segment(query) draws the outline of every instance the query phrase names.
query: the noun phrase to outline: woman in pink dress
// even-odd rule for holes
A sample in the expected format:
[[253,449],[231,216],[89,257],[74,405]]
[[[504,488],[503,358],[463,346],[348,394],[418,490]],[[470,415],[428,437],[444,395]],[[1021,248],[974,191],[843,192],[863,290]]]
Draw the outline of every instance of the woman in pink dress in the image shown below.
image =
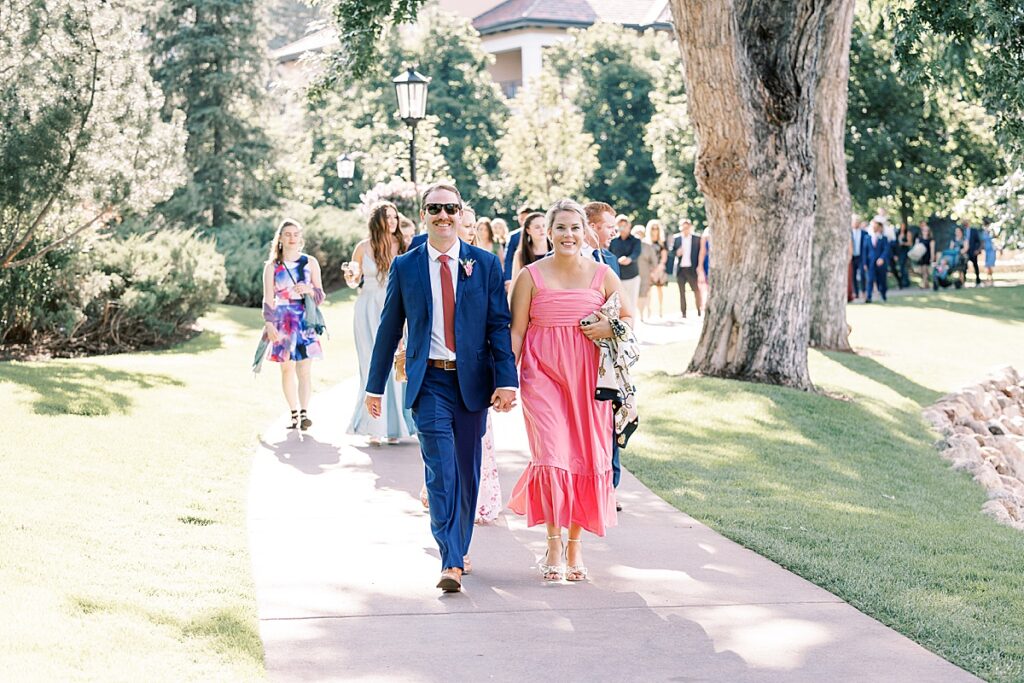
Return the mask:
[[[618,277],[607,266],[584,254],[586,217],[580,204],[564,198],[549,208],[545,221],[548,235],[554,246],[553,254],[526,267],[513,282],[511,341],[520,370],[522,408],[531,452],[531,462],[513,489],[509,507],[518,514],[526,515],[528,526],[547,525],[547,552],[539,567],[545,580],[583,581],[588,576],[582,560],[581,536],[583,529],[602,537],[607,527],[617,524],[611,464],[612,409],[609,402],[594,400],[600,356],[594,340],[613,336],[610,322],[602,316],[598,323],[584,327],[579,322],[599,309],[613,292],[622,290]],[[622,319],[630,323],[633,313],[623,296]],[[568,544],[563,551],[562,528],[568,529]]]

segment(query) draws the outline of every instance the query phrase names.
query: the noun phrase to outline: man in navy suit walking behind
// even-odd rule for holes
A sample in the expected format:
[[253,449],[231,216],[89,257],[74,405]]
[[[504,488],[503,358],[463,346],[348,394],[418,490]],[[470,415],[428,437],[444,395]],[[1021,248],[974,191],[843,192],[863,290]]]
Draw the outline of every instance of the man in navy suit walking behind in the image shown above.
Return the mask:
[[366,406],[372,417],[380,416],[381,397],[404,326],[408,322],[406,407],[412,410],[418,431],[424,463],[432,532],[440,550],[442,572],[438,587],[447,592],[459,592],[473,531],[481,458],[481,446],[488,406],[505,413],[515,405],[518,382],[510,336],[510,314],[503,282],[503,267],[495,255],[458,240],[458,229],[462,216],[463,199],[454,185],[434,184],[423,193],[421,218],[426,222],[428,241],[396,258],[391,267],[385,303],[368,373]]
[[887,300],[887,285],[888,265],[891,259],[892,249],[890,242],[883,234],[883,225],[876,220],[871,223],[872,233],[866,237],[862,249],[862,255],[867,269],[866,302],[871,304],[874,288],[877,284],[883,302]]

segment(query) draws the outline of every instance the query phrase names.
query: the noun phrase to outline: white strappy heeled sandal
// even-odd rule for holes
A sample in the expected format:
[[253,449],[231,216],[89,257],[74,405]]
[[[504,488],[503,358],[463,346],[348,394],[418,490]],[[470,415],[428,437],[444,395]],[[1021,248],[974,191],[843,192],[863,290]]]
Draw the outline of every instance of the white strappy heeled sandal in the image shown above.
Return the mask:
[[[584,581],[588,578],[588,569],[582,565],[573,565],[565,567],[565,577],[567,581],[575,582]],[[575,543],[580,543],[582,539],[575,539],[569,538],[568,543],[577,542]],[[568,546],[566,546],[566,562],[568,565],[567,554]]]
[[[565,578],[566,568],[564,564],[548,564],[549,554],[546,550],[543,561],[539,563],[539,568],[542,578],[546,581],[560,581]],[[560,534],[556,536],[548,536],[547,540],[552,540],[557,539],[561,542]]]

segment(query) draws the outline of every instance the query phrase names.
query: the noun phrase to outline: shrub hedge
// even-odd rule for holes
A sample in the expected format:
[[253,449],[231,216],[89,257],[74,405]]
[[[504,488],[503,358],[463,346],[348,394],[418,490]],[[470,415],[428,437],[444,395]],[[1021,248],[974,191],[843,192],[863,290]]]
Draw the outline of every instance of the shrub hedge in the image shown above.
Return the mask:
[[85,250],[53,250],[38,262],[0,273],[0,339],[4,345],[26,345],[33,352],[45,351],[59,355],[109,352],[164,345],[185,336],[199,317],[226,295],[224,259],[211,240],[199,238],[193,231],[168,230],[95,241]]

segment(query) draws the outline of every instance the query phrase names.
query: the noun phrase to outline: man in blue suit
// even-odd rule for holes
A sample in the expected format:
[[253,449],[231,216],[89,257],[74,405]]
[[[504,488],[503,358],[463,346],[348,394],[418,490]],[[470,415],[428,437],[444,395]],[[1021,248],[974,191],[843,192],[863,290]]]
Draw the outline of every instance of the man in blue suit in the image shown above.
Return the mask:
[[505,413],[515,405],[518,380],[510,338],[510,315],[503,282],[501,263],[493,254],[458,240],[458,230],[462,216],[462,197],[453,185],[435,184],[423,192],[421,217],[427,225],[428,241],[395,258],[391,268],[384,307],[371,359],[366,388],[368,413],[375,418],[381,414],[381,397],[404,326],[408,325],[406,356],[407,389],[405,407],[413,410],[424,462],[432,532],[440,550],[442,573],[437,586],[446,592],[459,592],[472,535],[479,482],[481,447],[488,406]]
[[883,234],[883,224],[875,219],[871,224],[872,232],[865,240],[862,250],[862,254],[867,269],[866,302],[871,303],[874,289],[876,284],[883,300],[887,302],[887,285],[888,265],[891,258],[892,248],[890,241]]
[[[620,276],[620,266],[617,259],[608,248],[617,233],[614,208],[604,202],[590,202],[584,206],[588,224],[586,240],[587,244],[581,252],[584,257],[588,256],[599,262],[607,264],[616,274]],[[617,441],[613,423],[611,438],[612,442],[612,457],[613,487],[618,488],[621,477],[620,450]],[[616,500],[616,511],[621,511],[623,506]]]
[[519,225],[518,229],[509,233],[504,262],[504,279],[506,283],[506,290],[510,285],[511,275],[513,267],[514,255],[521,241],[523,227],[526,217],[533,212],[529,206],[524,205],[519,208],[517,215]]

